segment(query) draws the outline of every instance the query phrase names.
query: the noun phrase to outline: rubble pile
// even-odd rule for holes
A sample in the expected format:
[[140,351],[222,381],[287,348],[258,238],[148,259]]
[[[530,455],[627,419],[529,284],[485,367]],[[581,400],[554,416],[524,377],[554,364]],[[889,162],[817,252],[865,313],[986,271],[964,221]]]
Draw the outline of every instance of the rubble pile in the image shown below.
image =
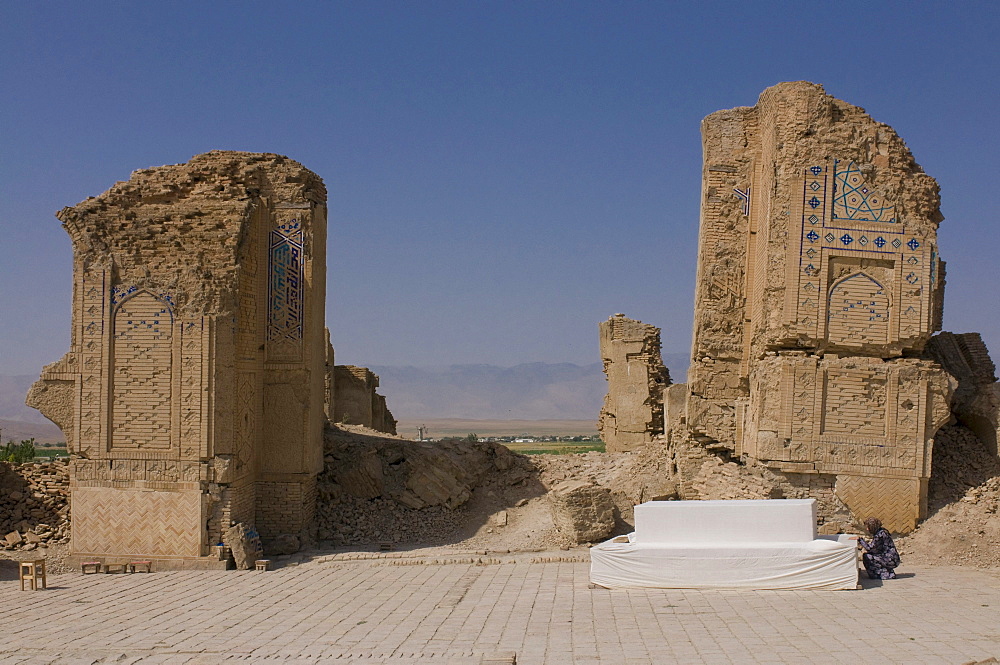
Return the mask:
[[[318,479],[316,521],[320,546],[444,545],[495,551],[523,551],[566,548],[633,530],[632,506],[645,501],[675,499],[678,493],[665,468],[664,441],[656,439],[639,452],[522,456],[496,444],[469,441],[419,442],[394,437],[359,426],[342,425],[326,430],[325,469]],[[913,533],[897,541],[906,564],[949,564],[1000,567],[1000,462],[969,429],[958,425],[943,427],[936,435],[929,495],[931,516]],[[43,548],[51,572],[68,572],[61,564],[69,538],[68,472],[65,460],[46,464],[0,465],[0,542],[4,558],[26,558]],[[807,486],[816,477],[777,475],[761,465],[708,456],[692,483],[702,499],[797,498],[812,496],[833,502],[822,510],[833,516],[825,524],[839,531],[858,531],[831,489]]]
[[[376,542],[409,543],[453,542],[475,530],[475,517],[484,501],[496,500],[497,506],[509,500],[515,502],[532,491],[533,467],[528,459],[494,443],[460,441],[420,442],[391,437],[364,427],[340,424],[326,430],[324,470],[317,479],[317,536],[319,540],[342,545],[367,544]],[[481,495],[475,507],[468,505],[477,493]]]
[[5,462],[0,463],[0,545],[5,550],[31,551],[58,543],[68,543],[70,534],[69,521],[69,497],[68,463],[62,460],[45,463],[13,464]]
[[920,524],[916,530],[897,544],[906,563],[941,563],[987,567],[1000,567],[1000,459],[991,454],[971,430],[958,425],[942,427],[935,438],[933,468],[929,490],[929,518]]

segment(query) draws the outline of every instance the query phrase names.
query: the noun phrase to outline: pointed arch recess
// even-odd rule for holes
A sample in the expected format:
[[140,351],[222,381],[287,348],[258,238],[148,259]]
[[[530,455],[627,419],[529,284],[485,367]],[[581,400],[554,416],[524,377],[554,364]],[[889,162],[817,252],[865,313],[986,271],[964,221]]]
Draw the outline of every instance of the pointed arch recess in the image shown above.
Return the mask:
[[143,290],[128,294],[114,309],[111,361],[111,447],[118,448],[167,449],[171,444],[173,313],[169,303],[148,291]]
[[830,289],[828,301],[828,338],[831,343],[842,346],[859,346],[865,344],[887,344],[889,334],[890,300],[888,290],[880,283],[865,273],[859,272],[848,276],[834,284]]

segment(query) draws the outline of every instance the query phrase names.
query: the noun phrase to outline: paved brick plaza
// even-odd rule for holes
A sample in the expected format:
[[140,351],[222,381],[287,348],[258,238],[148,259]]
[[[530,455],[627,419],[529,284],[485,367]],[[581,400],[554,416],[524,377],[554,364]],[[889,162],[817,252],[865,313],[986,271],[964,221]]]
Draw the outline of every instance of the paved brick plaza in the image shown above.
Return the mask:
[[427,551],[409,554],[320,556],[267,573],[235,571],[185,571],[127,575],[51,575],[48,591],[20,592],[16,579],[0,581],[0,664],[25,664],[287,662],[474,664],[515,655],[519,665],[578,663],[853,663],[864,662],[956,664],[1000,655],[1000,572],[944,567],[902,567],[903,578],[882,584],[865,580],[865,590],[844,592],[756,592],[665,590],[612,591],[588,588],[588,565],[580,553],[525,554],[495,558]]

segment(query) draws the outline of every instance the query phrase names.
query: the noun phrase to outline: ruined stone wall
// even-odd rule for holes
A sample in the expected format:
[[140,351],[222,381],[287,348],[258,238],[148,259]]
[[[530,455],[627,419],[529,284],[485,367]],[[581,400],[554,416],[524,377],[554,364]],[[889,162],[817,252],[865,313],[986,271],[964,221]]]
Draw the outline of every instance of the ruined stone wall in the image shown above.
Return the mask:
[[952,402],[952,410],[959,422],[973,431],[993,455],[1000,455],[997,444],[1000,437],[1000,385],[997,381],[996,368],[979,333],[957,333],[943,332],[931,338],[925,354],[940,364],[958,382]]
[[275,481],[308,484],[322,466],[325,290],[326,190],[320,178],[295,162],[279,155],[216,151],[197,156],[186,164],[141,170],[103,194],[57,213],[74,244],[74,275],[71,350],[59,361],[46,367],[27,400],[63,429],[72,454],[71,481],[74,510],[72,552],[82,556],[139,555],[181,560],[206,556],[227,519],[252,523],[263,509],[253,485]]
[[621,314],[616,314],[600,324],[600,351],[609,388],[598,420],[598,428],[608,452],[625,452],[639,449],[664,432],[663,392],[670,382],[669,373],[662,361],[660,348],[660,328],[630,319]]
[[326,345],[324,375],[324,412],[328,422],[334,422],[334,407],[336,387],[335,358],[335,352],[330,339],[330,331],[326,328]]
[[385,397],[376,393],[380,378],[367,368],[350,365],[336,365],[328,382],[333,388],[332,422],[359,425],[378,431],[396,434],[396,423],[387,407]]
[[316,495],[316,483],[314,476],[306,482],[300,482],[296,479],[286,482],[259,482],[256,488],[258,500],[256,527],[263,541],[273,540],[279,536],[287,534],[303,537],[309,537],[315,515]]
[[877,514],[891,529],[908,532],[924,514],[934,432],[947,420],[952,384],[938,364],[917,359],[932,333],[940,327],[944,282],[936,235],[941,216],[937,183],[920,169],[903,142],[889,126],[872,120],[863,110],[827,95],[818,84],[782,83],[764,91],[755,107],[719,111],[703,121],[704,164],[694,331],[684,434],[679,440],[729,455],[762,461],[777,472],[835,474],[838,494],[858,519]]
[[372,429],[383,432],[393,434],[397,434],[396,426],[397,422],[393,417],[387,406],[387,401],[385,397],[376,393],[373,397],[372,408]]

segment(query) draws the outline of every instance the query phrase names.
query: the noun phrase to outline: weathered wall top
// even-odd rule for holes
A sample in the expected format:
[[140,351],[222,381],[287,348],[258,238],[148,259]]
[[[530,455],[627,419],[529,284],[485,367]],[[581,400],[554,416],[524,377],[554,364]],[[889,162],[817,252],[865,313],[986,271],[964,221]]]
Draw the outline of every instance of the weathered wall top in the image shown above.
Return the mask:
[[213,151],[196,156],[189,163],[136,170],[128,181],[117,183],[104,193],[56,213],[73,241],[75,260],[85,268],[96,265],[114,268],[118,280],[140,289],[153,282],[157,289],[172,292],[177,310],[183,314],[232,312],[236,305],[226,294],[235,283],[241,243],[245,240],[253,218],[251,213],[257,208],[325,205],[326,189],[319,176],[289,158],[277,154],[224,151]]
[[[805,82],[782,83],[763,91],[756,106],[716,112],[703,120],[704,188],[693,358],[742,361],[744,376],[748,359],[762,357],[765,351],[789,347],[840,350],[889,357],[920,350],[940,323],[943,286],[942,264],[937,252],[936,229],[941,220],[938,184],[921,170],[903,141],[889,125],[875,121],[860,108],[827,95],[821,86]],[[859,310],[843,311],[841,298],[864,300],[864,295],[878,295],[865,303],[875,320],[861,320]],[[830,292],[835,283],[842,286],[841,292]]]

